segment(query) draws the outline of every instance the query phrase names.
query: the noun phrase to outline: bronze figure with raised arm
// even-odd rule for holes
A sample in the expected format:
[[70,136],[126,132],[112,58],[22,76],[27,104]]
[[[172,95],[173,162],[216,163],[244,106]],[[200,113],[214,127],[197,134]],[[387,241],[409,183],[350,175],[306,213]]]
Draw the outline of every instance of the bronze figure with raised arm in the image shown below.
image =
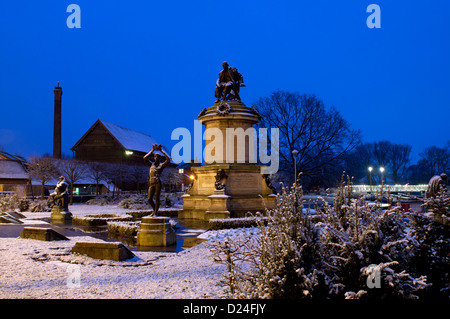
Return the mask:
[[[153,210],[153,215],[157,216],[160,204],[160,196],[162,184],[161,181],[161,175],[164,168],[167,167],[171,160],[169,155],[163,150],[161,145],[153,144],[151,151],[144,156],[144,160],[146,164],[150,167],[149,172],[149,180],[148,201],[151,206]],[[153,153],[156,151],[160,151],[164,155],[165,159],[164,162],[162,155],[158,153]],[[153,161],[151,158],[153,154]]]

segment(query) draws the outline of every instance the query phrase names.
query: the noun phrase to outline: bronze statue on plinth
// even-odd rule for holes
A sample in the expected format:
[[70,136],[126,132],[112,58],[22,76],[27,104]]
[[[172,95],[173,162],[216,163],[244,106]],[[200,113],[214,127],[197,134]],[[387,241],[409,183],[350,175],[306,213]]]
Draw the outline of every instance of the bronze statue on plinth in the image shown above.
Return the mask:
[[54,192],[50,194],[49,198],[48,203],[51,208],[55,207],[59,208],[59,210],[67,212],[68,211],[69,199],[69,185],[65,182],[65,178],[62,176],[60,176]]
[[[148,201],[153,210],[153,215],[156,216],[158,212],[160,205],[160,196],[162,184],[161,181],[161,175],[164,168],[167,167],[171,160],[169,155],[163,150],[161,145],[153,144],[151,151],[144,156],[144,162],[150,167],[149,172],[149,180]],[[162,162],[163,159],[160,153],[152,154],[156,151],[160,151],[165,157],[165,162]],[[153,154],[153,162],[151,158]]]
[[241,101],[239,93],[241,87],[245,87],[245,86],[242,74],[238,72],[237,67],[229,67],[228,63],[225,60],[222,64],[223,70],[219,72],[219,77],[216,83],[215,95],[216,99],[216,103],[223,100]]

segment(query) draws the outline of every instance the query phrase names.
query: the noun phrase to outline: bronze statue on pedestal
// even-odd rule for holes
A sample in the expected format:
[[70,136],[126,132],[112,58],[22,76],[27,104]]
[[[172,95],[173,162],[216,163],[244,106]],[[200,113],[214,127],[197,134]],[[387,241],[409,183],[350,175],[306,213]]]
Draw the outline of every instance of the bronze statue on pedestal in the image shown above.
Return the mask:
[[[158,212],[160,205],[160,196],[162,184],[161,181],[161,174],[165,167],[167,167],[171,160],[169,155],[163,150],[161,145],[153,144],[151,151],[144,156],[144,162],[150,167],[149,172],[149,180],[148,201],[150,205],[153,209],[153,215],[156,216]],[[163,154],[165,158],[164,162],[162,162],[163,158],[159,153],[152,154],[156,151],[159,151]],[[151,158],[153,154],[153,160],[152,162]]]
[[64,211],[68,211],[69,199],[69,185],[65,182],[65,178],[62,176],[60,176],[54,192],[50,194],[48,202],[49,206],[53,207],[57,207],[61,210]]
[[240,94],[239,96],[240,87],[245,87],[245,86],[242,74],[238,72],[237,67],[229,67],[228,63],[225,60],[222,64],[224,70],[220,71],[218,80],[216,82],[216,89],[215,91],[216,103],[222,100],[240,101]]

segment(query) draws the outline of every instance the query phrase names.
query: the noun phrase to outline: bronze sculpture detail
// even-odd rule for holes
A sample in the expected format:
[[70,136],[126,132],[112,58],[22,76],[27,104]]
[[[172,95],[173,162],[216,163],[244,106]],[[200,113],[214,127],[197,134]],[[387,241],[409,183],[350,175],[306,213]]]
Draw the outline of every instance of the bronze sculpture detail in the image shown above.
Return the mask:
[[68,211],[69,199],[69,185],[65,182],[65,178],[62,176],[60,176],[54,192],[50,194],[49,200],[49,204],[51,207],[55,207],[55,206],[64,211]]
[[228,114],[229,114],[230,110],[231,110],[231,106],[227,103],[222,100],[218,105],[216,109],[216,113],[220,116],[224,116]]
[[426,193],[426,198],[431,198],[436,196],[439,191],[445,191],[447,190],[446,186],[447,182],[447,176],[444,172],[442,174],[434,176],[430,179]]
[[216,83],[215,95],[216,99],[216,103],[222,100],[227,100],[240,101],[240,94],[239,96],[240,87],[245,87],[245,86],[242,74],[238,72],[237,68],[233,67],[229,67],[228,63],[226,61],[222,63],[223,70],[219,72],[219,77]]
[[277,194],[277,190],[276,189],[273,185],[271,181],[270,175],[268,174],[263,174],[263,176],[262,176],[264,179],[267,186],[272,190],[273,194]]
[[[151,151],[144,156],[144,162],[150,167],[149,172],[149,180],[148,201],[153,210],[153,215],[156,216],[158,212],[160,205],[160,196],[162,184],[161,181],[161,174],[165,167],[167,167],[170,162],[170,156],[163,150],[161,145],[153,144]],[[162,162],[163,159],[160,153],[154,153],[155,151],[159,151],[163,154],[165,158],[164,162]],[[152,154],[154,159],[153,161],[151,160]]]
[[218,190],[224,190],[225,186],[225,181],[227,177],[227,175],[223,169],[218,169],[217,173],[215,177],[216,180],[215,185],[215,189]]

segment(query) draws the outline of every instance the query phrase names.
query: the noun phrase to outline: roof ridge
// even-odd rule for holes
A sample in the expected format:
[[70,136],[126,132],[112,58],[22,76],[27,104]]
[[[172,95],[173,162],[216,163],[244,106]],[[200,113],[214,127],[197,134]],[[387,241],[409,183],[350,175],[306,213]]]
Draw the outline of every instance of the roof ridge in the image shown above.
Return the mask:
[[98,120],[104,124],[106,123],[107,124],[113,125],[122,129],[128,130],[134,132],[151,137],[152,138],[154,137],[150,135],[149,134],[137,131],[120,125],[113,123],[100,119]]

